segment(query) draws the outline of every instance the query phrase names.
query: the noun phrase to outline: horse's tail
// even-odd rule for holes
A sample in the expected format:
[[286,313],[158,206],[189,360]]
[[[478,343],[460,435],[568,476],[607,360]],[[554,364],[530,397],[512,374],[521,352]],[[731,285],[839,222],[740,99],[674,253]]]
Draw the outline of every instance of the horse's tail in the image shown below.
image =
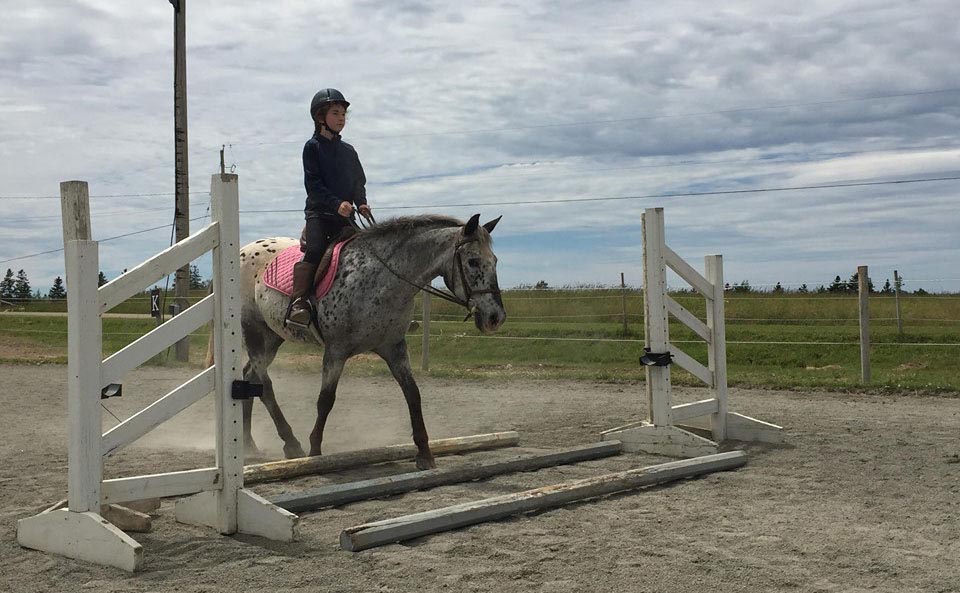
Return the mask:
[[[214,365],[214,333],[213,319],[208,324],[209,328],[210,328],[208,340],[207,349],[204,360],[204,368],[208,368]],[[213,282],[211,279],[208,295],[213,293]]]

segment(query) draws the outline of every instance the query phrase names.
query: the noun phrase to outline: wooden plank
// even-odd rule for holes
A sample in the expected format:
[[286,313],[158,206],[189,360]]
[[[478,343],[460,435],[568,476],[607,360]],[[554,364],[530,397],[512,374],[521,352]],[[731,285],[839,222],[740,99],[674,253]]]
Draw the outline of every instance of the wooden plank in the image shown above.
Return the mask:
[[155,282],[200,257],[216,246],[218,239],[217,225],[212,223],[200,231],[166,249],[99,288],[100,313],[106,312],[148,287]]
[[133,510],[121,505],[112,504],[101,506],[101,516],[115,526],[125,532],[133,532],[146,533],[151,531],[152,527],[152,519],[148,514]]
[[196,330],[211,319],[214,311],[214,295],[209,295],[202,300],[186,310],[125,347],[104,360],[101,369],[100,387],[103,387],[121,380],[126,373],[136,368],[183,337]]
[[200,469],[106,480],[102,482],[102,504],[121,503],[126,501],[157,497],[180,496],[218,489],[222,487],[220,470],[216,468],[205,468]]
[[623,448],[617,440],[579,446],[545,454],[518,456],[505,460],[487,462],[458,467],[420,471],[341,484],[333,484],[304,492],[281,495],[271,499],[272,503],[288,511],[299,512],[376,498],[450,484],[480,480],[507,473],[529,471],[620,454]]
[[697,271],[668,246],[664,245],[663,247],[666,264],[704,297],[711,300],[714,298],[714,293],[713,286]]
[[711,342],[711,335],[709,327],[668,295],[664,295],[668,312],[680,321],[708,343]]
[[[643,253],[645,346],[655,353],[665,352],[669,347],[669,318],[665,299],[666,293],[666,265],[663,257],[664,241],[664,221],[662,208],[651,208],[644,211],[642,218]],[[669,366],[645,366],[645,383],[650,421],[658,425],[671,425],[671,387]]]
[[246,489],[240,489],[238,493],[238,531],[277,541],[291,542],[299,538],[299,516],[279,508],[260,496]]
[[740,450],[697,458],[677,461],[565,483],[404,516],[348,528],[341,533],[340,544],[343,550],[357,551],[475,524],[504,518],[512,515],[554,507],[573,502],[664,483],[713,472],[733,469],[746,464],[746,454]]
[[[399,444],[389,446],[258,464],[246,466],[244,470],[244,483],[249,484],[286,479],[295,477],[336,471],[373,464],[414,459],[418,449],[412,444]],[[519,441],[519,433],[512,431],[432,440],[428,443],[434,456],[449,455],[516,446]]]
[[70,558],[118,568],[131,572],[139,570],[142,564],[142,546],[132,538],[94,512],[73,512],[61,509],[18,520],[17,525],[17,539],[20,546],[56,554]]
[[613,439],[622,441],[624,451],[633,453],[642,452],[675,457],[689,458],[717,453],[717,443],[676,426],[657,426],[647,423],[642,423],[638,426],[629,426],[602,432],[602,440],[609,440]]
[[102,477],[102,459],[100,455],[100,442],[102,426],[99,376],[102,351],[102,324],[97,308],[96,290],[99,271],[97,242],[76,240],[65,243],[68,302],[68,427],[69,431],[68,460],[68,489],[69,509],[74,512],[100,512],[100,484]]
[[104,434],[102,440],[102,454],[105,456],[113,454],[140,438],[161,424],[199,400],[215,388],[215,369],[210,367],[137,413],[114,427]]
[[718,401],[715,397],[685,404],[678,405],[673,407],[673,418],[675,423],[692,418],[696,418],[718,413]]
[[673,358],[673,362],[680,365],[683,368],[702,381],[707,385],[712,387],[714,383],[712,372],[698,361],[685,353],[674,344],[670,344],[669,349]]

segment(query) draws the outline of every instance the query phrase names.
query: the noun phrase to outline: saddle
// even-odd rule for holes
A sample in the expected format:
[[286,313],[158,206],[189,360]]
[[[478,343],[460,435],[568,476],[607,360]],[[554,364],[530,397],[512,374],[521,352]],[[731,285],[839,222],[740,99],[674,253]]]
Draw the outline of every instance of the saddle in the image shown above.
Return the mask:
[[[340,249],[355,237],[357,231],[352,227],[344,227],[338,236],[334,238],[330,245],[326,249],[318,265],[313,284],[315,286],[321,284],[333,258],[335,248],[341,243]],[[299,240],[299,248],[301,252],[306,252],[306,241],[305,232],[306,228],[304,227],[301,232]]]
[[[300,245],[294,244],[283,250],[268,264],[263,273],[262,278],[264,285],[287,296],[291,296],[293,287],[293,268],[302,258],[303,240],[302,235]],[[314,281],[315,290],[312,295],[314,300],[319,300],[331,289],[336,274],[337,262],[341,249],[357,235],[351,230],[338,236],[326,250],[318,266]]]

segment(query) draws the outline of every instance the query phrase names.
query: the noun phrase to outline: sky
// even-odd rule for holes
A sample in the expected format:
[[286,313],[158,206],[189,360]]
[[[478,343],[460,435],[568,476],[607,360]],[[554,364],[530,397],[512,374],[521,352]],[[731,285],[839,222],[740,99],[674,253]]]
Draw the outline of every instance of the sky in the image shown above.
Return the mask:
[[[191,217],[206,216],[210,176],[218,171],[221,145],[227,168],[239,175],[242,241],[299,234],[304,196],[300,151],[312,132],[307,106],[317,89],[336,87],[352,102],[343,138],[355,146],[366,170],[369,201],[377,218],[433,213],[489,219],[504,215],[494,234],[500,284],[509,288],[543,281],[552,287],[594,285],[641,285],[641,214],[645,208],[664,207],[667,244],[701,270],[704,254],[723,254],[726,281],[762,287],[827,284],[865,264],[878,285],[899,270],[907,290],[960,291],[960,179],[960,155],[960,6],[955,1],[649,2],[609,0],[452,3],[413,0],[225,2],[187,1],[187,57]],[[62,248],[58,183],[76,179],[89,181],[94,240],[156,227],[163,228],[101,243],[101,266],[109,279],[168,246],[174,197],[173,84],[173,9],[167,0],[50,0],[6,4],[0,38],[0,271],[25,269],[33,287],[45,292],[63,269],[62,252],[22,257]]]

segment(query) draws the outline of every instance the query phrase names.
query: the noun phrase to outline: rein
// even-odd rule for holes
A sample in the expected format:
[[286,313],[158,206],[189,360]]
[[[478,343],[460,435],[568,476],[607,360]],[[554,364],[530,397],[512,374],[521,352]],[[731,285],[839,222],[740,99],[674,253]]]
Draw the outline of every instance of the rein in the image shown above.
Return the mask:
[[[430,285],[420,285],[406,278],[391,268],[389,264],[381,258],[375,250],[371,249],[371,252],[380,263],[397,278],[410,285],[439,298],[464,307],[469,310],[464,320],[465,322],[473,312],[470,301],[474,295],[483,294],[500,294],[500,289],[472,289],[467,281],[460,250],[463,246],[478,239],[461,239],[454,248],[454,258],[462,285],[466,294],[466,299],[462,299],[452,292],[436,288]],[[350,220],[351,224],[357,231],[369,230],[376,222],[371,213],[369,221],[364,221],[364,217],[355,209],[363,226],[358,225],[352,216]]]

